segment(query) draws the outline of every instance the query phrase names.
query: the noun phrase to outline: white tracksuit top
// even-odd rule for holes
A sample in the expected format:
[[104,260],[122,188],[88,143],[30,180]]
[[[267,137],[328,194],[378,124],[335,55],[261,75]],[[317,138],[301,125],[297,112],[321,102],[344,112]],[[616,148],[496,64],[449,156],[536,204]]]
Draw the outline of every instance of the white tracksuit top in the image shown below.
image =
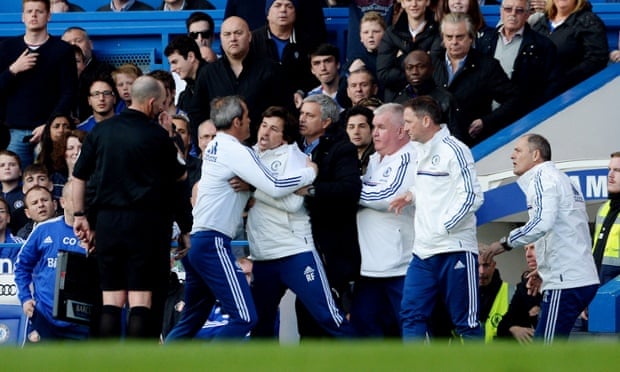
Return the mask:
[[[255,202],[248,215],[247,226],[247,233],[250,249],[251,259],[259,261],[277,259],[315,250],[309,216],[303,204],[304,198],[295,194],[290,194],[280,198],[274,198],[257,188],[254,194]],[[261,160],[277,177],[305,167],[307,156],[300,150],[296,144],[292,144],[261,152],[255,149]]]
[[476,211],[483,203],[483,195],[477,177],[473,157],[469,148],[450,134],[446,126],[442,124],[440,129],[431,140],[417,147],[419,160],[417,174],[412,191],[414,195],[416,208],[414,252],[418,257],[425,259],[437,254],[455,252],[471,252],[477,255],[478,251],[476,232]]
[[405,276],[411,257],[414,237],[414,206],[408,206],[398,215],[388,209],[390,202],[395,198],[405,193],[414,184],[417,160],[416,150],[411,141],[393,154],[382,157],[379,153],[374,153],[370,158],[366,173],[362,178],[362,190],[359,203],[361,207],[357,214],[358,239],[361,251],[361,275],[369,277],[384,277]]
[[252,149],[243,145],[234,137],[222,131],[218,131],[216,138],[209,143],[203,156],[202,175],[198,185],[198,193],[196,205],[193,210],[194,223],[192,229],[192,233],[210,230],[217,231],[232,238],[241,222],[241,216],[250,194],[249,192],[235,192],[228,182],[232,177],[237,176],[258,189],[273,197],[282,197],[304,186],[311,184],[316,176],[314,170],[308,167],[298,169],[278,178],[264,166]]
[[584,200],[580,190],[572,184],[567,175],[556,168],[553,162],[548,161],[535,166],[523,174],[517,181],[526,197],[529,220],[525,225],[511,231],[508,238],[508,245],[518,247],[535,242],[535,250],[539,274],[543,281],[542,290],[575,288],[599,283],[598,277],[591,250],[592,246]]

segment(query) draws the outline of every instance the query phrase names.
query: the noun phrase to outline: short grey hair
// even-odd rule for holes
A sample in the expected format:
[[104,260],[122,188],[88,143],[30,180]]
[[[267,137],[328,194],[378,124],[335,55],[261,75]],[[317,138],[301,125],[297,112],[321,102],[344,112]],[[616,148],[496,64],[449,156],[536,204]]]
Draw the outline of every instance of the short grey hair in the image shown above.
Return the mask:
[[242,118],[244,110],[243,107],[244,101],[240,96],[234,95],[233,96],[219,97],[212,100],[210,105],[211,109],[210,117],[217,130],[231,128],[233,120],[236,118]]
[[[526,12],[529,11],[531,3],[531,1],[529,0],[525,0],[526,2],[526,6],[525,8]],[[506,0],[502,0],[501,3],[501,5],[503,5],[505,1]]]
[[335,101],[330,97],[324,94],[315,94],[307,97],[303,100],[303,103],[311,102],[319,104],[320,108],[321,116],[321,120],[326,120],[330,118],[332,123],[337,123],[339,120],[339,108]]
[[476,31],[474,28],[471,18],[465,13],[448,13],[442,18],[440,27],[442,36],[443,36],[444,32],[445,25],[449,23],[452,24],[465,23],[466,25],[468,35],[472,40],[476,40]]
[[384,114],[390,114],[393,120],[390,123],[393,125],[404,126],[404,108],[401,104],[395,103],[387,103],[382,105],[375,109],[373,113],[375,117]]

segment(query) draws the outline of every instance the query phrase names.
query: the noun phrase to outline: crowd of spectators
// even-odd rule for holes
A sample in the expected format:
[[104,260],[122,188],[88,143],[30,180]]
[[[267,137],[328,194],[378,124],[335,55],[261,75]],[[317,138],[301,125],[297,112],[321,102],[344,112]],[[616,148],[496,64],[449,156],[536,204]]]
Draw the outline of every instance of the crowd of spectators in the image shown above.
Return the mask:
[[[308,263],[308,269],[325,276],[311,289],[283,279],[277,288],[265,280],[275,274],[266,269],[275,257],[257,255],[257,294],[274,291],[280,296],[257,302],[257,310],[243,281],[236,285],[240,292],[224,290],[223,282],[231,279],[226,265],[216,267],[197,252],[183,259],[192,277],[188,314],[199,307],[199,317],[182,318],[180,329],[172,330],[171,340],[195,334],[212,307],[204,308],[203,301],[218,300],[238,328],[230,336],[243,336],[256,324],[261,336],[271,335],[275,323],[274,301],[281,297],[281,286],[301,292],[302,303],[296,304],[301,337],[350,336],[351,325],[361,334],[374,337],[401,335],[401,326],[408,330],[405,336],[418,337],[420,319],[413,319],[417,294],[405,278],[413,242],[413,207],[398,216],[387,208],[396,196],[414,185],[416,151],[409,139],[425,144],[434,135],[461,141],[456,152],[466,154],[472,147],[549,100],[605,68],[609,60],[618,61],[618,51],[609,52],[605,27],[587,0],[548,0],[544,8],[528,0],[502,0],[499,10],[502,22],[494,28],[485,22],[477,0],[358,1],[323,3],[309,0],[228,1],[220,32],[221,51],[212,50],[216,24],[207,13],[194,12],[187,19],[187,35],[176,36],[163,51],[173,74],[186,84],[177,101],[172,73],[166,71],[141,71],[135,64],[112,66],[97,60],[87,31],[76,24],[60,36],[50,35],[47,28],[51,12],[84,11],[81,7],[63,0],[23,0],[24,35],[0,43],[0,114],[12,137],[0,154],[0,232],[5,242],[26,240],[36,226],[62,213],[69,197],[62,187],[72,181],[85,199],[71,205],[63,223],[72,223],[75,216],[80,226],[75,235],[91,248],[94,245],[85,217],[114,231],[115,209],[127,208],[126,218],[153,211],[126,196],[109,196],[114,187],[142,185],[134,156],[145,150],[129,133],[120,134],[100,123],[125,123],[133,121],[162,125],[179,154],[166,160],[178,179],[177,159],[188,171],[181,181],[165,189],[178,206],[165,206],[184,237],[191,230],[191,198],[195,217],[206,213],[204,189],[213,187],[204,177],[207,158],[216,157],[218,141],[207,147],[224,130],[235,139],[224,137],[236,145],[223,144],[242,152],[236,142],[254,146],[255,154],[238,160],[271,162],[268,179],[289,174],[278,167],[300,156],[268,153],[282,146],[310,156],[318,174],[290,199],[305,209],[271,211],[274,197],[250,182],[259,167],[231,173],[236,177],[217,180],[237,194],[256,189],[254,208],[244,197],[232,198],[240,215],[229,215],[232,228],[218,232],[228,238],[245,238],[241,210],[250,208],[248,230],[269,229],[270,234],[278,231],[255,215],[291,216],[304,220],[307,250],[279,253],[277,258]],[[137,309],[127,336],[152,337],[148,327],[163,311],[163,281],[130,280],[140,284],[140,291],[103,277],[113,272],[104,263],[101,282],[104,283],[104,314],[109,315],[101,335],[119,335],[120,309],[128,298],[106,296],[106,291],[127,290]],[[338,47],[328,43],[321,6],[349,6],[353,27],[350,27],[345,62]],[[40,307],[48,321],[37,319],[33,327],[42,327],[29,341],[42,337],[74,337],[73,331],[56,333],[47,329],[59,325],[47,316],[49,298],[45,293]],[[206,0],[165,0],[158,9],[163,11],[215,8]],[[479,330],[470,324],[472,307],[464,307],[452,324],[461,336],[475,335]],[[154,10],[140,1],[112,0],[97,11]],[[432,118],[429,137],[420,141],[407,117]],[[373,256],[380,245],[410,250],[391,254],[395,264]],[[453,264],[468,259],[478,248],[474,244],[439,265]],[[391,227],[399,231],[399,241],[377,241],[379,230]],[[311,303],[309,294],[328,287],[331,291],[324,302]],[[264,242],[257,231],[248,231],[250,251]],[[467,301],[442,293],[450,311]],[[20,297],[30,318],[36,308],[31,295]],[[389,314],[379,320],[381,310],[369,305],[389,301]],[[200,273],[206,268],[223,271],[217,279]],[[417,257],[417,267],[409,272],[419,276],[425,264]],[[37,256],[28,256],[27,270],[35,270]],[[152,291],[153,297],[132,297],[131,292]],[[408,314],[400,314],[400,299],[405,295]],[[102,248],[117,244],[113,239],[99,239]],[[247,319],[240,313],[239,300],[246,301]],[[464,228],[475,235],[475,224],[470,219]],[[132,173],[125,181],[117,169],[128,169]],[[533,335],[521,332],[514,336],[522,342]],[[157,272],[161,274],[162,252],[157,253]],[[430,96],[435,104],[410,100]],[[83,143],[86,145],[87,160],[79,160]],[[113,203],[101,208],[102,193]],[[478,193],[469,213],[482,203]],[[159,227],[169,221],[150,217]],[[502,286],[497,270],[492,283]],[[123,162],[123,168],[100,159]],[[186,241],[176,259],[185,255]],[[110,182],[110,189],[101,190],[104,181]],[[213,292],[209,296],[198,292],[206,288]],[[351,314],[351,324],[339,314]],[[475,185],[475,172],[466,181]],[[237,98],[218,102],[221,97],[236,96]],[[164,159],[168,152],[152,152]],[[240,107],[239,116],[228,117]],[[484,323],[489,315],[488,311],[480,319]],[[139,223],[144,234],[150,230]],[[482,264],[494,267],[494,260]]]

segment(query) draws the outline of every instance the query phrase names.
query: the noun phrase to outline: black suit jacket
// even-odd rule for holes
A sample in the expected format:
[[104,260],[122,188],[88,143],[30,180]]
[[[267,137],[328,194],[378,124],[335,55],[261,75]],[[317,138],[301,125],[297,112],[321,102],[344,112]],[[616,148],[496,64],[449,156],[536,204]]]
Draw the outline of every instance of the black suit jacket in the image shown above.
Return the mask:
[[[437,85],[446,88],[455,96],[459,106],[457,117],[460,136],[456,136],[469,146],[473,146],[505,126],[510,124],[521,115],[522,111],[519,105],[518,88],[510,81],[497,60],[491,57],[483,55],[475,49],[471,49],[468,54],[462,67],[448,85],[449,76],[445,60],[445,50],[432,54],[434,69],[433,77]],[[470,124],[477,119],[482,119],[484,126],[482,131],[475,139],[468,135],[468,129]],[[501,104],[496,110],[491,109],[493,100]]]
[[308,196],[305,201],[310,217],[315,244],[324,262],[329,282],[332,287],[342,289],[345,284],[359,277],[361,259],[358,242],[356,217],[362,185],[356,147],[351,143],[343,129],[333,122],[320,139],[318,146],[312,151],[312,160],[317,164],[319,171],[313,184],[316,193],[314,197]]

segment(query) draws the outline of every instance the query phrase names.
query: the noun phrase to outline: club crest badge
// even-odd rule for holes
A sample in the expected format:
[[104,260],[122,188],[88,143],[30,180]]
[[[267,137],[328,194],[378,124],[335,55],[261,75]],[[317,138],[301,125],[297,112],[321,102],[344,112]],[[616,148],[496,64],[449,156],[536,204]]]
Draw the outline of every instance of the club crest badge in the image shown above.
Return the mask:
[[280,172],[278,171],[282,168],[282,164],[281,161],[277,160],[273,162],[272,162],[270,166],[270,170],[275,173]]
[[391,174],[392,170],[392,169],[393,168],[389,167],[385,169],[382,175],[387,178]]

